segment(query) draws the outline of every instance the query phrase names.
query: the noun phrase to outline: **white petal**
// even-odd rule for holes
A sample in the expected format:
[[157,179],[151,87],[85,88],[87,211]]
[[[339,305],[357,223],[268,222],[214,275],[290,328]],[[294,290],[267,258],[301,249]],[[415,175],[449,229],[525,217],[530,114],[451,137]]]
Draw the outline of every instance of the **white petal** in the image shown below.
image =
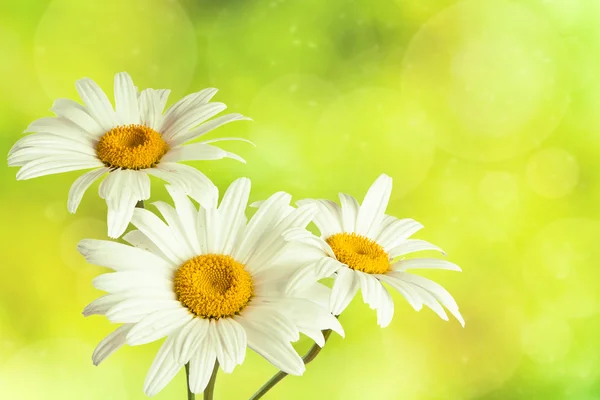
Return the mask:
[[122,125],[135,124],[140,124],[140,115],[138,105],[138,93],[130,75],[125,72],[115,74],[114,85],[114,92],[116,108],[116,114],[118,122]]
[[95,82],[88,78],[84,78],[76,82],[76,88],[88,111],[105,131],[108,131],[118,125],[116,115],[109,100],[106,95],[102,90]]
[[176,362],[173,352],[174,335],[167,338],[159,350],[149,370],[144,383],[144,393],[149,396],[154,396],[168,384],[172,380],[183,365]]
[[221,224],[221,232],[219,244],[215,250],[221,254],[231,254],[232,251],[246,223],[246,217],[245,212],[247,205],[250,192],[251,184],[250,180],[246,178],[239,178],[231,184],[225,193],[219,207],[219,212],[222,217]]
[[145,209],[135,208],[131,223],[138,228],[149,240],[153,242],[167,258],[176,265],[180,265],[189,259],[183,254],[186,248],[176,241],[170,228],[153,213]]
[[437,269],[444,270],[461,271],[461,268],[457,265],[448,261],[439,259],[427,258],[417,258],[415,259],[401,260],[392,264],[391,265],[391,269],[395,271],[405,271],[413,269]]
[[196,229],[197,209],[187,196],[179,189],[170,185],[166,185],[167,190],[172,198],[178,215],[180,220],[182,229],[190,244],[193,250],[198,254],[200,253],[199,240]]
[[192,144],[176,147],[171,150],[160,160],[164,162],[173,162],[197,160],[218,160],[226,157],[240,159],[235,155],[212,145],[201,143]]
[[57,99],[50,110],[60,117],[70,120],[76,125],[80,127],[92,138],[98,139],[105,131],[83,106],[70,99]]
[[[227,123],[239,120],[251,120],[251,119],[240,114],[227,114],[207,122],[187,132],[183,132],[171,140],[171,145],[176,146],[188,142],[201,136]],[[206,141],[202,143],[208,143],[220,140],[243,140],[245,139],[231,138],[223,138],[219,139],[215,139],[212,141]]]
[[127,334],[133,326],[133,324],[124,324],[118,328],[101,341],[97,346],[94,351],[92,357],[93,364],[97,366],[105,359],[125,344],[126,340],[125,339]]
[[23,166],[32,161],[47,157],[52,157],[69,159],[70,158],[75,159],[92,157],[95,158],[95,154],[91,155],[83,153],[79,151],[75,151],[71,148],[67,149],[59,147],[50,148],[46,147],[28,147],[24,148],[16,149],[10,153],[7,160],[9,166]]
[[181,303],[174,299],[133,298],[129,298],[120,302],[106,312],[106,316],[109,321],[115,323],[137,323],[147,316],[157,311],[170,310],[175,310],[181,308]]
[[136,271],[121,271],[123,272],[118,272],[103,274],[93,279],[92,284],[96,289],[112,293],[127,291],[145,287],[154,288],[157,292],[164,291],[172,291],[172,284],[171,280],[159,274],[150,274],[146,272]]
[[142,171],[126,170],[115,170],[102,182],[99,188],[99,193],[100,197],[106,200],[108,211],[108,236],[112,238],[116,238],[122,235],[131,220],[134,209],[138,201],[150,198],[150,180],[147,174]]
[[29,162],[19,169],[16,175],[16,180],[25,180],[47,175],[79,170],[102,167],[105,165],[97,159],[90,156],[75,153],[72,155],[67,157],[63,155],[58,155],[48,156],[35,160]]
[[107,294],[93,301],[85,307],[82,314],[86,317],[93,315],[105,315],[107,311],[128,297],[123,294]]
[[341,211],[339,205],[332,201],[328,200],[319,200],[307,199],[296,202],[299,205],[314,203],[318,208],[318,213],[314,216],[313,221],[320,231],[322,237],[326,238],[336,233],[342,232]]
[[199,349],[195,352],[190,361],[190,381],[189,388],[192,393],[198,394],[204,391],[211,377],[216,361],[216,354],[209,338],[207,337],[201,344]]
[[357,217],[356,226],[356,232],[369,238],[376,239],[391,193],[392,187],[392,179],[383,173],[373,184],[369,189],[362,203]]
[[145,235],[141,231],[137,230],[133,230],[122,236],[123,240],[127,242],[136,247],[149,251],[154,254],[158,256],[167,260],[171,260],[165,256],[163,252]]
[[337,272],[337,276],[334,282],[330,302],[330,311],[333,315],[337,315],[341,314],[351,301],[358,290],[359,285],[357,280],[354,275],[354,271],[347,267],[345,268],[340,268]]
[[289,374],[296,375],[300,375],[305,371],[305,366],[301,358],[293,348],[289,342],[284,339],[282,340],[277,332],[268,331],[259,325],[252,323],[244,318],[236,317],[236,320],[242,324],[247,336],[248,346],[267,360],[279,369]]
[[180,330],[180,334],[176,338],[174,346],[175,357],[178,363],[184,364],[188,362],[198,350],[201,344],[205,339],[207,337],[209,325],[209,321],[202,318],[193,318]]
[[381,328],[388,326],[393,316],[394,307],[392,299],[387,291],[375,276],[357,271],[356,270],[355,275],[359,280],[361,287],[362,294],[364,302],[368,304],[371,309],[377,310],[378,323]]
[[75,180],[70,189],[68,199],[68,209],[70,213],[75,213],[81,201],[83,196],[87,190],[96,180],[109,171],[110,168],[104,167],[86,173]]
[[187,309],[182,306],[178,309],[169,309],[157,311],[147,316],[135,324],[127,336],[127,343],[132,346],[150,343],[170,334],[188,322],[193,316]]
[[412,289],[409,284],[391,276],[381,274],[375,276],[380,280],[387,283],[401,294],[416,311],[421,311],[423,303],[420,298],[419,294]]
[[144,170],[146,172],[168,182],[174,186],[182,190],[188,195],[198,202],[204,207],[212,207],[216,206],[218,195],[218,191],[215,185],[211,182],[209,178],[196,169],[183,164],[171,163],[160,163],[157,167]]
[[382,226],[381,232],[375,240],[387,251],[389,251],[403,242],[416,232],[423,228],[423,225],[416,221],[411,219],[404,219],[400,220],[393,217],[386,217],[387,226]]
[[211,332],[215,332],[212,343],[216,345],[217,357],[224,372],[231,373],[236,365],[241,364],[245,357],[247,341],[245,331],[239,323],[229,318],[225,318],[214,322],[215,328]]
[[52,118],[54,117],[45,117],[34,121],[26,128],[25,132],[39,132],[62,137],[93,148],[97,142],[97,136],[93,136],[86,130],[69,119],[62,117]]
[[353,197],[349,195],[343,193],[339,193],[340,202],[341,206],[342,228],[343,232],[354,232],[356,227],[356,222],[358,214],[360,207],[357,200]]
[[285,291],[291,295],[314,285],[314,283],[324,278],[330,277],[339,270],[347,267],[331,257],[324,257],[314,263],[310,263],[297,270],[290,279]]
[[268,269],[276,268],[275,262],[279,260],[281,255],[286,251],[290,244],[285,240],[283,234],[291,229],[304,229],[314,216],[317,210],[314,204],[307,204],[294,209],[277,223],[275,227],[265,232],[261,239],[257,243],[251,257],[246,259],[247,268],[255,274]]
[[175,209],[166,203],[161,201],[158,201],[151,204],[158,209],[168,225],[174,238],[183,252],[177,255],[182,259],[189,259],[198,253],[192,246],[191,242],[188,238],[180,218]]
[[146,89],[141,92],[138,101],[140,123],[153,129],[156,131],[162,122],[162,110],[159,110],[159,102],[160,102],[157,91],[153,89]]
[[112,269],[116,271],[134,271],[151,272],[169,277],[177,266],[177,265],[141,248],[134,247],[119,243],[110,241],[90,239],[85,239],[80,241],[77,247],[78,251],[84,256],[89,263],[104,266]]
[[282,192],[277,192],[266,200],[257,211],[250,220],[245,230],[239,246],[234,250],[233,257],[246,265],[248,260],[254,254],[258,242],[264,234],[274,227],[279,222],[281,215],[281,210],[288,207],[291,199],[289,194]]
[[440,252],[443,254],[445,254],[443,250],[436,246],[426,241],[422,240],[409,239],[402,242],[398,245],[390,250],[388,253],[391,259],[409,254],[414,252],[431,250]]
[[180,135],[185,134],[191,129],[206,121],[221,112],[227,108],[225,104],[218,102],[212,102],[188,111],[184,113],[167,128],[163,124],[163,135],[167,138],[167,142],[171,147],[179,143],[178,139]]
[[317,328],[319,331],[322,330],[330,329],[344,337],[344,331],[338,319],[329,313],[327,309],[319,305],[310,299],[292,298],[284,302],[285,306],[289,312],[289,316],[297,326],[302,333],[310,332],[310,328]]
[[464,326],[464,321],[459,311],[458,305],[449,292],[437,283],[423,277],[403,272],[389,272],[390,276],[400,279],[424,290],[430,293],[439,303],[450,311],[460,323]]
[[[216,94],[217,89],[209,88],[196,93],[193,93],[185,97],[173,105],[166,111],[160,131],[166,139],[171,139],[171,137],[179,132],[185,125],[184,121],[188,120],[190,115],[198,115],[202,111],[202,115],[207,111],[206,106],[211,106],[208,103],[212,97]],[[188,131],[193,125],[184,130]],[[216,104],[220,103],[212,103]]]

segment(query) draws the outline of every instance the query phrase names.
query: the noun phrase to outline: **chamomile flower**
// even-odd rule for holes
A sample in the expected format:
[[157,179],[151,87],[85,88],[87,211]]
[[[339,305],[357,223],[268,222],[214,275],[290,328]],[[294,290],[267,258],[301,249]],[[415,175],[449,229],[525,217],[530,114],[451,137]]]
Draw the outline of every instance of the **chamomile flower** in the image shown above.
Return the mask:
[[284,240],[282,233],[290,229],[304,229],[316,212],[316,207],[308,205],[289,210],[290,195],[278,192],[264,202],[248,222],[245,215],[251,182],[243,177],[234,182],[225,193],[220,206],[196,209],[187,196],[174,187],[167,186],[176,208],[162,202],[154,203],[167,223],[148,210],[136,208],[131,222],[137,229],[122,237],[131,245],[99,240],[83,240],[77,247],[90,263],[106,266],[116,271],[99,276],[93,282],[95,287],[109,293],[85,307],[84,315],[102,314],[112,322],[123,324],[99,344],[92,357],[96,365],[123,345],[141,345],[167,337],[154,360],[145,382],[144,391],[150,396],[159,392],[187,362],[190,366],[190,390],[198,394],[205,389],[217,359],[224,372],[229,373],[245,360],[246,346],[257,352],[278,368],[290,374],[301,375],[305,369],[303,361],[290,344],[303,332],[322,346],[325,340],[320,330],[331,329],[344,334],[338,320],[313,300],[328,294],[329,289],[322,285],[305,287],[294,293],[286,291],[287,278],[302,265],[280,261],[293,243]]
[[181,189],[202,204],[210,206],[216,201],[216,188],[210,180],[198,170],[178,162],[188,160],[213,160],[228,157],[244,162],[241,157],[209,144],[225,138],[183,145],[230,121],[249,119],[239,114],[229,114],[207,121],[225,109],[226,104],[210,101],[217,91],[211,88],[186,96],[163,113],[170,90],[147,89],[139,93],[128,73],[122,72],[115,76],[114,89],[116,108],[114,110],[106,95],[95,82],[87,78],[76,81],[76,87],[84,105],[68,99],[57,99],[51,109],[57,116],[38,119],[29,125],[25,132],[36,132],[19,140],[9,152],[8,166],[21,166],[16,179],[23,180],[75,170],[94,169],[79,177],[72,185],[68,198],[68,210],[74,214],[85,192],[93,182],[108,174],[100,185],[99,196],[106,200],[108,211],[108,236],[117,238],[124,232],[131,219],[136,202],[150,198],[150,175],[160,178]]
[[388,326],[393,316],[394,306],[391,296],[383,285],[385,283],[402,294],[412,307],[418,311],[425,305],[430,308],[444,320],[448,320],[444,307],[464,326],[464,321],[452,296],[440,285],[426,278],[406,272],[415,269],[438,269],[460,271],[458,266],[445,260],[428,258],[402,259],[407,254],[424,250],[441,251],[438,247],[425,241],[408,238],[424,226],[411,219],[399,219],[385,214],[392,188],[392,178],[382,174],[369,189],[361,205],[350,195],[339,193],[341,206],[332,201],[307,199],[297,202],[303,206],[314,203],[320,209],[314,220],[321,233],[320,237],[310,234],[306,230],[292,229],[285,234],[287,239],[296,242],[303,242],[306,265],[291,277],[288,287],[293,290],[315,280],[333,276],[334,280],[329,306],[332,314],[339,315],[348,305],[360,287],[364,302],[377,311],[378,324],[382,327]]

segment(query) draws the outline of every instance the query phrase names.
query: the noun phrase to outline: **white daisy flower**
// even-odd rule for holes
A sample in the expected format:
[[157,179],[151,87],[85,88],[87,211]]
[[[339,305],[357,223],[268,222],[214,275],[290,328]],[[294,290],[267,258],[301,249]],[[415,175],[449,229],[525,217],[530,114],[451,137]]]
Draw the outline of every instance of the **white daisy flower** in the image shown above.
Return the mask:
[[122,237],[131,245],[99,240],[83,240],[77,247],[90,263],[109,267],[116,271],[99,276],[92,282],[96,288],[110,293],[87,305],[83,315],[102,314],[112,322],[124,324],[98,344],[92,360],[97,365],[123,345],[141,345],[167,337],[159,351],[146,378],[144,390],[148,396],[156,395],[189,361],[189,389],[196,394],[204,391],[217,359],[224,372],[231,373],[235,366],[243,362],[247,347],[251,348],[278,368],[290,374],[299,375],[305,371],[304,362],[289,343],[299,339],[299,333],[304,333],[323,346],[324,340],[321,330],[331,329],[343,335],[343,330],[337,319],[311,299],[330,290],[321,284],[307,291],[292,293],[286,290],[286,278],[300,266],[278,264],[278,260],[291,244],[283,239],[282,233],[290,229],[304,229],[316,212],[316,208],[310,204],[289,211],[290,196],[285,193],[277,193],[264,202],[248,223],[245,214],[250,188],[250,180],[243,178],[234,182],[226,192],[219,207],[196,208],[185,194],[172,186],[167,186],[175,204],[175,209],[162,201],[154,203],[167,223],[148,210],[136,208],[131,222],[137,229]]
[[178,162],[186,160],[213,160],[228,157],[244,162],[241,157],[209,144],[221,140],[245,140],[233,138],[211,140],[182,146],[187,143],[228,122],[249,119],[239,114],[228,114],[204,123],[225,109],[225,103],[209,102],[218,90],[211,88],[186,96],[162,114],[170,91],[149,89],[138,92],[129,74],[122,72],[115,76],[114,90],[116,107],[115,111],[106,95],[96,83],[87,77],[78,81],[75,86],[85,106],[68,99],[57,99],[51,109],[57,116],[38,119],[29,125],[25,132],[36,132],[19,140],[9,152],[8,165],[21,167],[17,174],[17,181],[70,171],[95,168],[76,179],[69,191],[68,210],[74,214],[85,192],[95,180],[109,173],[98,189],[100,197],[106,200],[108,208],[108,236],[116,238],[124,232],[131,219],[136,202],[150,198],[150,175],[160,178],[181,189],[202,204],[209,206],[216,202],[216,188],[210,180],[198,170]]
[[339,315],[348,305],[360,287],[364,302],[377,311],[378,324],[382,327],[389,325],[393,316],[394,306],[391,296],[383,285],[384,282],[402,294],[413,308],[418,311],[425,305],[430,308],[444,320],[449,320],[442,305],[464,326],[464,321],[452,296],[440,285],[428,279],[406,272],[413,269],[439,269],[461,271],[458,266],[445,260],[428,258],[414,259],[401,259],[407,254],[424,250],[434,250],[442,252],[438,247],[423,240],[408,239],[424,226],[411,219],[399,219],[385,214],[392,188],[392,179],[384,174],[379,177],[369,189],[361,206],[353,196],[340,193],[341,207],[333,201],[308,199],[297,202],[301,205],[316,204],[320,210],[313,220],[320,230],[321,238],[311,234],[304,230],[292,229],[285,234],[286,239],[304,243],[305,256],[309,251],[313,258],[291,278],[288,287],[292,291],[310,282],[332,276],[334,280],[329,306],[332,314]]

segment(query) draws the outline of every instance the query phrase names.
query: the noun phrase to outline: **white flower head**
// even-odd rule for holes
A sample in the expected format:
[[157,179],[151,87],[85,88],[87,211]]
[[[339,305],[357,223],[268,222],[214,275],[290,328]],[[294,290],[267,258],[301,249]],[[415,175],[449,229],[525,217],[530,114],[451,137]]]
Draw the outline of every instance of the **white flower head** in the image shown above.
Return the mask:
[[444,307],[464,326],[464,321],[452,296],[440,285],[426,278],[406,272],[413,269],[439,269],[461,271],[458,266],[445,260],[429,258],[401,259],[407,254],[424,250],[434,250],[442,252],[438,247],[425,241],[408,238],[424,226],[411,219],[399,219],[385,214],[392,188],[392,179],[384,174],[379,177],[369,189],[361,205],[351,196],[340,192],[340,205],[332,201],[307,199],[297,202],[301,206],[316,204],[320,210],[313,220],[322,234],[319,238],[302,229],[292,229],[285,234],[286,239],[303,243],[306,253],[310,252],[312,259],[290,279],[288,290],[296,290],[305,284],[327,277],[335,277],[329,304],[331,313],[338,316],[348,305],[360,287],[364,302],[377,311],[378,324],[382,327],[389,325],[393,316],[394,306],[391,296],[382,283],[384,282],[402,294],[412,307],[418,311],[425,305],[430,308],[444,320],[448,320]]
[[306,367],[290,343],[299,339],[299,333],[304,333],[322,346],[325,341],[321,330],[328,329],[344,334],[339,321],[315,301],[329,294],[329,289],[319,284],[306,290],[292,292],[285,290],[288,279],[302,265],[282,261],[291,243],[283,239],[282,233],[291,229],[304,229],[316,212],[316,207],[308,205],[292,209],[289,205],[291,198],[287,193],[276,193],[263,203],[248,222],[245,215],[250,188],[250,180],[241,178],[231,184],[218,207],[202,207],[198,210],[184,193],[173,187],[167,186],[176,208],[162,202],[154,203],[167,223],[148,210],[135,208],[131,223],[138,229],[128,233],[122,238],[132,245],[98,240],[84,240],[77,246],[88,262],[108,267],[116,271],[99,276],[93,281],[94,287],[109,293],[85,307],[84,315],[102,314],[112,322],[124,324],[98,344],[92,359],[96,365],[123,345],[140,345],[167,337],[159,351],[146,378],[144,391],[151,396],[159,392],[186,363],[190,363],[190,391],[200,394],[206,386],[217,359],[223,371],[229,373],[244,360],[247,346],[257,352],[278,368],[290,374],[301,375]]
[[100,197],[106,200],[108,208],[108,235],[114,238],[122,235],[131,219],[136,202],[150,198],[150,175],[155,176],[180,189],[208,207],[217,201],[216,187],[206,176],[196,169],[178,162],[188,160],[213,160],[228,157],[244,162],[241,157],[209,144],[219,140],[245,140],[234,138],[217,139],[182,146],[187,143],[228,122],[249,119],[239,114],[229,114],[207,121],[225,109],[225,103],[209,102],[218,90],[211,88],[186,96],[163,113],[170,90],[147,89],[139,92],[128,73],[116,73],[114,85],[115,110],[101,88],[88,77],[76,82],[76,88],[85,106],[69,99],[57,99],[51,109],[57,116],[38,119],[29,125],[25,132],[36,132],[19,140],[9,152],[8,166],[21,166],[16,179],[21,180],[70,171],[95,168],[76,179],[69,191],[68,210],[74,214],[84,194],[91,184],[105,174],[109,173],[98,189]]

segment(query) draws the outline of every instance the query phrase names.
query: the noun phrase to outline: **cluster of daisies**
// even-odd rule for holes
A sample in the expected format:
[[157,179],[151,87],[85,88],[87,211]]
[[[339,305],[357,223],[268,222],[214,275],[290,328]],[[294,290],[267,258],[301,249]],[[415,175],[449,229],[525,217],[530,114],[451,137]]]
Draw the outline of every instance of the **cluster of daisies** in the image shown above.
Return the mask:
[[[68,210],[74,213],[87,189],[100,177],[99,194],[107,203],[108,236],[127,243],[84,238],[77,247],[88,262],[114,270],[93,280],[94,287],[107,293],[84,308],[84,315],[102,315],[121,326],[101,341],[92,355],[96,365],[124,345],[140,345],[166,338],[147,374],[144,390],[150,397],[163,389],[182,367],[188,365],[189,392],[203,393],[217,364],[227,374],[244,361],[247,346],[285,373],[301,376],[306,365],[292,346],[302,332],[320,346],[325,345],[324,331],[345,335],[338,318],[360,289],[364,302],[377,312],[378,325],[385,328],[391,321],[395,306],[385,284],[400,293],[416,311],[425,305],[447,321],[446,310],[464,324],[455,300],[443,287],[428,279],[408,272],[413,269],[440,269],[461,271],[455,264],[438,258],[405,258],[412,252],[441,249],[423,240],[409,239],[423,226],[412,219],[398,219],[385,213],[392,189],[392,179],[385,174],[376,179],[360,204],[354,197],[340,192],[339,201],[307,199],[291,204],[291,196],[281,191],[251,206],[256,209],[251,218],[247,219],[250,180],[242,177],[231,184],[220,200],[217,188],[204,174],[180,161],[231,158],[244,162],[242,158],[211,144],[220,140],[244,140],[235,138],[194,141],[225,123],[249,119],[240,114],[229,114],[213,118],[227,108],[224,103],[210,102],[217,89],[206,89],[185,97],[164,111],[170,91],[150,89],[138,91],[128,73],[118,73],[114,85],[115,108],[101,88],[89,78],[75,83],[83,105],[68,99],[57,99],[51,109],[57,116],[38,119],[26,129],[27,134],[14,145],[8,156],[9,166],[19,166],[18,180],[77,170],[90,170],[75,180],[68,194]],[[173,204],[157,201],[152,204],[161,215],[139,206],[150,197],[150,175],[165,181]],[[321,233],[317,236],[305,229],[312,221]],[[325,278],[333,278],[332,288],[322,284]],[[123,235],[130,223],[135,228]]]

